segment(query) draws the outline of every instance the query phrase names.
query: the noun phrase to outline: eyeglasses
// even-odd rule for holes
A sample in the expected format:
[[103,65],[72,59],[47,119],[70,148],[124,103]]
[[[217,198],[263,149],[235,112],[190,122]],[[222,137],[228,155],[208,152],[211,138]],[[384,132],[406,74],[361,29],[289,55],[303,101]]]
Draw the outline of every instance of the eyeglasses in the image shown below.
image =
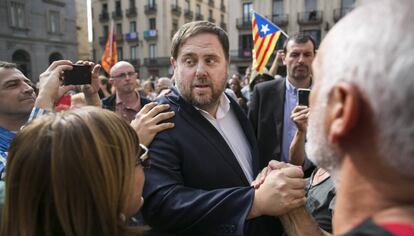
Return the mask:
[[141,144],[139,144],[139,150],[136,159],[136,166],[140,165],[144,168],[146,169],[150,167],[151,162],[148,155],[148,149],[145,145]]
[[119,79],[124,79],[128,77],[133,77],[137,76],[137,73],[135,72],[124,72],[126,73],[122,73],[116,76],[112,76],[112,78]]

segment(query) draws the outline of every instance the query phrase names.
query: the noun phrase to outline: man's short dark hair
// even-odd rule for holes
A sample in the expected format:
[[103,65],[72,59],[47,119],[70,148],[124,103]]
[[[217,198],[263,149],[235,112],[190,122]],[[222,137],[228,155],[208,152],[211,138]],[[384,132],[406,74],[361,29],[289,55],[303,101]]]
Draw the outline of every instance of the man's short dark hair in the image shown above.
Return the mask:
[[17,65],[14,63],[12,63],[4,61],[0,61],[0,68],[10,69],[17,68]]
[[291,41],[293,41],[298,44],[304,44],[308,42],[309,41],[311,41],[313,45],[314,50],[313,48],[314,53],[316,53],[316,45],[315,41],[311,36],[310,34],[304,32],[300,32],[296,34],[292,36],[291,36],[285,41],[283,46],[283,50],[286,55],[287,51],[287,44]]
[[173,37],[172,41],[171,52],[171,56],[175,59],[177,59],[179,50],[184,43],[187,39],[202,33],[210,33],[216,35],[223,49],[226,59],[229,60],[229,42],[227,34],[223,29],[216,25],[210,22],[206,21],[196,21],[190,22],[185,24],[177,31]]

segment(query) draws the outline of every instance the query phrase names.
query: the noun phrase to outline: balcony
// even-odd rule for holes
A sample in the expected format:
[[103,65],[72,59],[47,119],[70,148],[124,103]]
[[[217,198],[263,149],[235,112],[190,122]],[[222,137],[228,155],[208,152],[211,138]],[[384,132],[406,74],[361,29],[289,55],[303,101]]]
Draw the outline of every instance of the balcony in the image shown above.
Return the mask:
[[112,12],[112,18],[115,20],[121,20],[123,16],[123,13],[121,9],[118,9]]
[[195,20],[200,21],[204,20],[204,16],[200,13],[197,13],[195,19]]
[[335,22],[339,21],[342,18],[351,11],[354,9],[352,8],[336,8],[338,9],[334,9],[334,15],[333,17]]
[[210,22],[215,23],[216,21],[213,17],[209,17],[208,20]]
[[227,31],[227,24],[223,22],[222,23],[221,21],[220,26],[224,31]]
[[126,16],[129,17],[136,17],[137,15],[137,8],[133,7],[132,7],[126,10]]
[[184,13],[184,16],[188,19],[192,20],[194,16],[194,15],[193,11],[192,11],[188,9],[186,9]]
[[171,11],[174,15],[179,16],[180,16],[182,11],[181,7],[179,7],[179,6],[175,4],[171,4]]
[[144,9],[145,14],[152,14],[156,13],[157,9],[157,4],[148,4],[146,5],[145,6],[145,11]]
[[324,12],[320,11],[312,10],[314,11],[303,12],[299,12],[298,15],[298,24],[303,25],[312,25],[321,24],[323,19],[322,14]]
[[99,20],[102,24],[102,22],[107,22],[109,19],[109,13],[107,12],[101,12],[101,14],[99,16]]
[[169,66],[170,64],[170,58],[168,57],[156,57],[152,58],[144,58],[144,62],[143,65],[148,67],[149,66]]
[[139,40],[139,36],[138,32],[128,32],[130,33],[126,33],[125,36],[125,40],[128,42],[138,42]]
[[99,42],[101,45],[105,45],[108,37],[109,36],[105,35],[101,37],[99,37]]
[[288,19],[289,19],[287,14],[275,14],[268,18],[271,19],[273,23],[280,27],[285,26],[288,24]]
[[208,0],[208,4],[210,7],[214,7],[214,0]]
[[252,28],[252,23],[250,18],[240,18],[236,19],[236,28],[239,30],[251,30]]
[[158,33],[156,29],[152,29],[144,31],[144,39],[149,40],[157,39],[158,35]]
[[221,4],[220,8],[222,12],[226,12],[226,6],[223,4]]

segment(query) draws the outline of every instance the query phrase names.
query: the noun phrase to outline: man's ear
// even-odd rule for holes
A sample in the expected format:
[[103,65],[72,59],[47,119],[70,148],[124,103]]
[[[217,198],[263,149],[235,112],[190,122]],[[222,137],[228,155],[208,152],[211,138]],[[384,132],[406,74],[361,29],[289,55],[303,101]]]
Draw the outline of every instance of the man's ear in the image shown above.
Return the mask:
[[334,87],[331,92],[329,96],[328,106],[327,110],[328,132],[328,140],[332,143],[336,143],[348,135],[356,125],[360,117],[360,95],[359,91],[356,86],[346,82],[341,82]]
[[176,69],[176,64],[177,64],[176,60],[172,57],[170,57],[170,64],[172,65],[174,70]]
[[285,64],[286,66],[285,58],[286,60],[286,54],[288,54],[284,52],[281,56],[281,58],[284,66]]

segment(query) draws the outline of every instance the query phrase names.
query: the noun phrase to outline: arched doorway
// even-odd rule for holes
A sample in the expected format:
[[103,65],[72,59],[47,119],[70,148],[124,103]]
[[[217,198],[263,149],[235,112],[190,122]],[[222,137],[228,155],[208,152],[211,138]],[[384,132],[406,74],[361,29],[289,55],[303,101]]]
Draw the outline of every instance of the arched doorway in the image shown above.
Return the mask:
[[60,53],[56,52],[52,53],[49,57],[49,65],[53,63],[55,61],[64,59],[63,58],[63,57]]
[[27,78],[31,78],[31,63],[30,56],[26,51],[22,50],[18,50],[14,52],[12,56],[12,62],[16,64],[17,64],[18,68]]

